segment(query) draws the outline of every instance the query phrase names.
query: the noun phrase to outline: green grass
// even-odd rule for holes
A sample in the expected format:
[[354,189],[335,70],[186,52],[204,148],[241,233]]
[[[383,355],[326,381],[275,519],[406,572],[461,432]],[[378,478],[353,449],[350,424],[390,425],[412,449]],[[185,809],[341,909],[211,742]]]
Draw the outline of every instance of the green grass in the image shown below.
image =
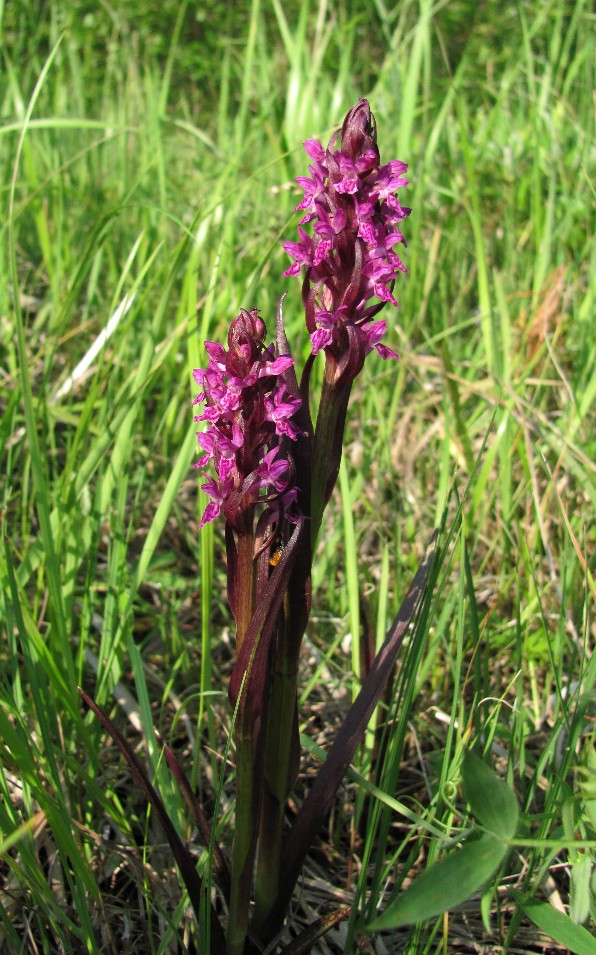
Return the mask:
[[[305,173],[304,138],[327,138],[359,95],[368,97],[378,122],[381,157],[409,162],[406,265],[387,342],[401,352],[398,366],[370,358],[351,399],[341,483],[325,519],[315,571],[313,613],[303,656],[301,713],[310,751],[295,798],[302,800],[319,747],[327,748],[359,678],[358,632],[379,640],[406,591],[432,529],[445,521],[434,592],[400,662],[391,697],[378,714],[381,756],[371,780],[372,733],[340,795],[316,857],[309,861],[295,919],[302,926],[340,898],[352,906],[352,917],[316,951],[356,952],[356,937],[423,867],[439,859],[470,823],[459,785],[462,753],[474,743],[515,791],[523,818],[507,859],[481,896],[447,916],[381,934],[386,951],[420,953],[452,950],[456,939],[546,952],[549,943],[510,890],[560,902],[575,922],[595,926],[590,881],[596,845],[594,592],[595,398],[593,159],[593,16],[587,1],[495,2],[307,3],[289,12],[274,0],[233,5],[131,2],[111,5],[24,2],[1,5],[0,257],[0,952],[203,951],[159,832],[116,753],[78,699],[79,682],[107,709],[149,765],[184,839],[194,836],[153,737],[154,724],[177,749],[209,813],[217,802],[218,838],[230,845],[234,763],[221,760],[231,719],[225,691],[232,662],[221,525],[196,533],[203,502],[197,499],[191,369],[204,364],[203,340],[220,338],[241,307],[258,306],[272,331],[278,297],[287,290],[285,313],[297,363],[307,354],[298,282],[280,278],[287,261],[279,243],[296,231],[294,176]],[[74,370],[107,327],[111,333],[80,377]]]

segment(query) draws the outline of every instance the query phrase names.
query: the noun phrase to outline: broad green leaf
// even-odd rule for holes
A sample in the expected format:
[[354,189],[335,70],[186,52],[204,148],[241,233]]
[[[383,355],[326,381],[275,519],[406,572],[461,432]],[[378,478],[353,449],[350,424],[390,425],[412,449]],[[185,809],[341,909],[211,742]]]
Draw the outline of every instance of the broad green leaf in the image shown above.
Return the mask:
[[596,955],[596,940],[586,928],[573,922],[569,916],[559,911],[548,903],[532,899],[527,899],[515,891],[511,890],[513,896],[529,919],[540,929],[557,942],[566,946],[573,955]]
[[518,824],[519,808],[515,795],[507,783],[497,777],[490,767],[474,753],[468,751],[464,756],[462,772],[463,778],[463,791],[474,815],[483,828],[500,839],[507,841],[513,838]]
[[403,894],[378,918],[367,927],[373,931],[387,929],[427,920],[459,905],[479,890],[499,867],[507,852],[507,846],[503,841],[491,835],[485,834],[466,842],[462,847],[451,852],[445,859],[425,870]]

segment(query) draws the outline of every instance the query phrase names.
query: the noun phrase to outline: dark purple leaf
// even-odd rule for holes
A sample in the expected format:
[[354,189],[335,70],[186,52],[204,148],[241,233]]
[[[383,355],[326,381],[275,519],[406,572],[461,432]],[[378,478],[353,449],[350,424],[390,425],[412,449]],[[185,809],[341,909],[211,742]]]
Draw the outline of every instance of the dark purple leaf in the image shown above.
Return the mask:
[[[200,916],[201,880],[196,870],[192,856],[181,840],[158,794],[150,781],[144,768],[137,756],[111,720],[86,692],[79,686],[78,691],[83,700],[95,715],[114,741],[131,769],[134,780],[145,794],[153,809],[169,844],[185,885],[196,916],[198,921]],[[216,955],[225,955],[226,950],[224,934],[214,909],[211,905],[211,950]]]
[[[193,791],[175,754],[158,732],[154,731],[157,738],[163,750],[169,768],[175,778],[181,793],[190,811],[199,832],[202,843],[209,849],[212,837],[211,827],[204,811]],[[213,856],[213,870],[223,892],[225,899],[229,902],[230,886],[230,873],[222,851],[218,845],[214,843]]]
[[395,664],[402,642],[421,600],[432,565],[436,536],[435,532],[399,611],[360,691],[339,731],[326,759],[286,838],[282,851],[284,862],[278,898],[264,925],[262,939],[270,939],[275,935],[281,925],[304,860],[332,804],[345,773],[362,739],[371,716]]
[[322,937],[331,929],[349,916],[352,910],[350,906],[342,906],[342,907],[318,918],[304,930],[286,947],[282,951],[282,955],[308,955],[316,941]]

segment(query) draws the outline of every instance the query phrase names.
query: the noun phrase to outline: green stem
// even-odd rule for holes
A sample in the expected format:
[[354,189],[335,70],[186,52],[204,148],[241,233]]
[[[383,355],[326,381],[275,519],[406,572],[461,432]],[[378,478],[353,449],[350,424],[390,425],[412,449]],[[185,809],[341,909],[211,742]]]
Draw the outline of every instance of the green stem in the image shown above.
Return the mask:
[[292,576],[285,601],[285,625],[277,640],[271,677],[266,722],[264,777],[255,895],[256,904],[253,925],[257,936],[277,900],[283,864],[281,852],[286,802],[297,775],[299,752],[296,695],[299,651],[310,608],[310,564],[325,508],[337,478],[341,456],[341,446],[350,386],[334,384],[335,365],[328,364],[329,378],[325,377],[317,418],[312,451],[312,475],[310,509],[310,545],[300,570]]
[[336,482],[340,464],[342,443],[346,412],[350,394],[351,386],[337,387],[325,377],[316,422],[312,454],[311,521],[311,548],[314,553],[324,511]]
[[231,885],[228,925],[226,935],[227,955],[243,955],[247,936],[249,911],[252,887],[253,866],[256,846],[256,823],[258,804],[253,751],[252,734],[243,735],[242,728],[237,728],[236,739],[236,797],[235,828],[232,852]]
[[295,781],[299,756],[296,697],[297,679],[297,656],[289,650],[288,634],[282,633],[278,644],[268,703],[263,795],[255,893],[255,913],[253,924],[257,935],[276,898],[280,880],[281,851],[286,801]]
[[266,782],[264,788],[260,831],[259,835],[255,893],[255,911],[253,921],[253,929],[258,939],[261,928],[277,896],[280,881],[281,859],[281,849],[285,811],[285,801],[280,801],[271,791]]

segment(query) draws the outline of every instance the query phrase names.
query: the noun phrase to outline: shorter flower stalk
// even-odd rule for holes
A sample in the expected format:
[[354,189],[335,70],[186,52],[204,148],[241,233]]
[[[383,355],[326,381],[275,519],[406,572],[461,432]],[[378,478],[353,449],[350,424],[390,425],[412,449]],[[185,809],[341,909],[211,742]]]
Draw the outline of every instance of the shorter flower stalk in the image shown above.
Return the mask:
[[[251,629],[251,664],[265,625],[254,626],[258,592],[268,577],[268,556],[275,542],[281,539],[287,525],[297,524],[295,470],[289,447],[301,432],[292,420],[302,401],[289,395],[283,376],[294,363],[290,355],[278,355],[275,344],[265,345],[266,327],[256,309],[242,311],[230,326],[227,349],[213,342],[207,342],[208,368],[195,370],[194,379],[202,390],[194,401],[205,405],[194,421],[207,421],[207,429],[197,435],[203,454],[197,464],[207,478],[201,486],[211,499],[204,512],[200,527],[223,512],[226,522],[226,546],[228,561],[228,596],[236,622],[236,646],[239,657],[244,662],[243,645]],[[237,807],[232,859],[232,877],[227,942],[229,955],[241,955],[245,946],[261,802],[263,757],[259,755],[260,720],[264,719],[265,700],[257,701],[250,697],[250,663],[235,679],[241,683],[235,730],[237,769]],[[215,465],[216,478],[204,473],[209,464]]]

